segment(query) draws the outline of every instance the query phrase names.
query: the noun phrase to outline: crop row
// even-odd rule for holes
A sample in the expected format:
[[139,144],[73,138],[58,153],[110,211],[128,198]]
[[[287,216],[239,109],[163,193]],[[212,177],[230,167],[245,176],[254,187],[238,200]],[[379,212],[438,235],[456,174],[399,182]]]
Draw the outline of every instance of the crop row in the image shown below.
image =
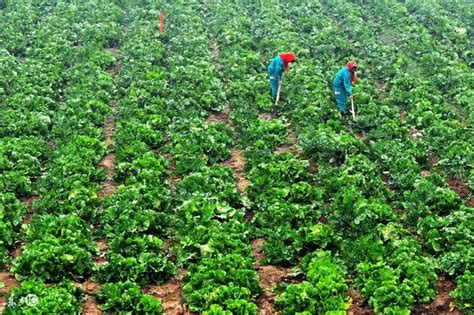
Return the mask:
[[[92,226],[95,222],[100,203],[97,194],[100,184],[105,178],[105,172],[96,166],[106,151],[102,141],[102,126],[110,110],[110,104],[114,90],[114,83],[106,69],[115,62],[114,57],[103,49],[118,42],[120,12],[114,4],[103,7],[88,5],[89,10],[73,5],[59,4],[55,7],[28,5],[12,6],[4,17],[9,27],[2,34],[5,38],[5,50],[18,66],[6,91],[10,94],[2,102],[13,105],[1,108],[8,111],[4,135],[20,137],[18,142],[7,137],[1,138],[3,143],[19,146],[9,148],[11,156],[20,159],[13,163],[13,167],[20,168],[23,173],[13,175],[4,189],[29,198],[33,192],[39,196],[33,203],[33,217],[20,227],[23,219],[20,213],[8,213],[14,217],[18,238],[23,244],[18,257],[13,260],[11,270],[22,284],[14,289],[6,313],[25,311],[29,306],[18,302],[29,294],[36,294],[39,299],[37,310],[48,312],[60,311],[62,307],[58,301],[64,299],[66,309],[77,311],[81,309],[78,301],[74,295],[80,295],[69,280],[80,281],[86,279],[95,269],[92,257],[98,250],[92,239]],[[6,197],[6,211],[15,210]],[[45,287],[44,282],[61,283],[56,286]]]

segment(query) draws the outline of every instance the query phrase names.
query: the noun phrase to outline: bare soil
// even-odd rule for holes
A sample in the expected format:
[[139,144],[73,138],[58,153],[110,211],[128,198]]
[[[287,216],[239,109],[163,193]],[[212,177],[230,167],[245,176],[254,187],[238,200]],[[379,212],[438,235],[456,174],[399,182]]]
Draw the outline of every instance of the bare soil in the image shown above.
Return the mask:
[[229,127],[229,122],[230,124],[229,118],[229,114],[231,109],[229,107],[225,107],[225,108],[218,112],[212,112],[210,116],[206,119],[206,124],[210,124],[219,123],[223,124]]
[[390,185],[389,180],[390,182],[390,177],[389,173],[383,172],[382,173],[381,171],[380,176],[384,184],[388,187]]
[[425,178],[430,176],[431,174],[432,173],[428,170],[422,170],[421,175],[421,176]]
[[474,196],[472,196],[469,186],[467,184],[456,178],[448,177],[447,182],[451,189],[457,193],[461,198],[465,200],[466,204],[470,207],[474,207]]
[[352,298],[352,302],[348,310],[347,309],[347,314],[352,315],[370,315],[374,314],[373,310],[370,307],[359,292],[354,289],[351,288],[346,294],[347,295],[351,298]]
[[18,257],[22,254],[23,250],[23,244],[19,244],[11,253],[11,255],[13,258],[17,258]]
[[311,174],[317,174],[319,171],[319,165],[315,162],[310,160],[310,164],[309,171]]
[[115,144],[115,141],[111,138],[114,134],[115,130],[115,119],[116,105],[116,101],[113,101],[111,105],[112,109],[112,114],[108,116],[107,120],[102,130],[103,130],[103,134],[105,141],[105,145],[107,148]]
[[[117,48],[113,47],[111,48],[106,48],[105,50],[109,52],[115,57],[117,61],[121,59],[121,53]],[[122,65],[118,62],[116,62],[114,66],[107,68],[106,70],[109,74],[114,75],[120,70],[121,66]]]
[[115,171],[115,155],[114,153],[110,153],[106,155],[105,155],[99,163],[99,166],[103,168],[107,171],[109,179],[111,179]]
[[191,314],[187,309],[182,299],[182,286],[181,281],[184,276],[186,272],[185,270],[178,271],[178,276],[160,285],[150,285],[143,289],[144,293],[152,295],[159,299],[163,307],[165,314],[176,314],[178,315]]
[[108,250],[108,245],[105,240],[97,240],[96,243],[98,247],[101,252],[104,252]]
[[301,150],[298,146],[297,134],[296,133],[292,128],[289,128],[288,136],[289,144],[284,146],[279,147],[275,150],[275,154],[281,153],[282,152],[291,153],[295,155],[299,155],[302,151]]
[[18,286],[19,282],[15,279],[14,275],[8,271],[1,271],[0,274],[0,282],[4,282],[4,286],[0,291],[0,314],[2,314],[7,302],[6,298],[6,294],[10,293],[13,286]]
[[367,139],[363,134],[359,132],[355,132],[354,134],[355,138],[361,141],[366,141]]
[[265,120],[271,120],[273,119],[275,115],[274,113],[264,112],[259,114],[259,118]]
[[110,196],[117,190],[118,184],[112,181],[108,180],[101,183],[101,188],[98,194],[99,199],[103,200],[104,199],[109,196]]
[[255,266],[260,278],[260,285],[264,291],[256,301],[258,314],[270,315],[271,314],[278,314],[282,313],[274,309],[274,304],[275,298],[277,294],[273,291],[278,285],[280,285],[291,282],[289,275],[291,272],[291,268],[287,268],[271,265],[261,265],[261,261],[265,256],[262,250],[265,240],[261,238],[252,241],[251,244],[255,258]]
[[247,195],[246,189],[250,182],[245,178],[244,169],[245,161],[244,156],[244,152],[235,148],[231,148],[231,158],[222,163],[231,169],[235,173],[235,177],[237,186],[237,188],[243,195]]
[[[33,201],[39,199],[39,195],[33,195],[33,196],[26,198],[22,199],[22,202],[28,207],[29,211],[29,213],[25,215],[24,219],[23,217],[22,225],[29,225],[32,219],[33,213],[33,209],[32,207]],[[23,247],[24,245],[21,241],[17,240],[15,242],[15,249],[10,253],[11,257],[15,258],[21,255],[23,251]]]
[[[118,185],[113,181],[113,175],[116,169],[115,164],[115,153],[107,153],[102,159],[99,163],[99,167],[104,168],[107,172],[108,176],[108,180],[104,181],[101,185],[101,189],[98,193],[99,198],[102,200],[108,196],[112,195],[116,190]],[[114,140],[112,138],[114,134],[115,130],[115,123],[116,101],[113,101],[111,105],[112,109],[111,115],[107,119],[107,121],[103,128],[104,144],[108,149],[115,144]]]
[[22,199],[22,202],[28,207],[30,211],[32,211],[32,207],[33,201],[40,199],[38,195],[33,195],[33,196],[25,198]]
[[458,310],[451,310],[451,305],[452,299],[448,294],[456,287],[453,281],[442,278],[439,278],[437,285],[437,294],[435,298],[431,303],[418,305],[413,308],[412,314],[451,314],[458,315],[463,314]]
[[105,257],[109,247],[105,240],[100,239],[102,240],[96,240],[96,244],[99,249],[99,253],[93,256],[93,260],[95,264],[99,266],[104,264],[108,261],[107,260]]
[[432,152],[429,154],[428,161],[431,164],[429,165],[435,166],[437,165],[439,160],[438,159],[436,155]]
[[86,281],[84,282],[79,284],[83,289],[84,290],[85,300],[80,304],[83,308],[83,314],[88,315],[95,315],[102,314],[102,312],[99,307],[99,305],[96,300],[92,297],[92,294],[99,291],[100,289],[100,284],[90,281]]

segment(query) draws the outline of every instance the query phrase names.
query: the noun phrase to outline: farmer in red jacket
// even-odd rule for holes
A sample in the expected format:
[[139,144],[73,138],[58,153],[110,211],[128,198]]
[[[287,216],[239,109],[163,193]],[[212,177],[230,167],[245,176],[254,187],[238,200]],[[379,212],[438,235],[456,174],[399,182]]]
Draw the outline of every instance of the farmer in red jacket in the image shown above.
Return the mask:
[[294,53],[290,52],[288,53],[282,53],[275,57],[270,64],[268,68],[268,72],[270,80],[270,84],[272,89],[271,95],[275,99],[277,95],[278,88],[281,83],[282,74],[284,69],[288,72],[290,63],[296,60]]

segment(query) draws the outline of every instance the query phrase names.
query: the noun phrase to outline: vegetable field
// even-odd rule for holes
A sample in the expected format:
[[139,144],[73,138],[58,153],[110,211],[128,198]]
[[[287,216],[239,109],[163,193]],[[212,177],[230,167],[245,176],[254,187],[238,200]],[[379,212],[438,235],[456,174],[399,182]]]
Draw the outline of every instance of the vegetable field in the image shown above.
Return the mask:
[[[256,1],[221,1],[203,0],[27,1],[0,1],[0,314],[286,314],[474,314],[474,67],[473,53],[474,7],[470,1],[426,0],[350,1],[346,0]],[[350,59],[357,59],[359,80],[354,86],[357,120],[339,114],[332,95],[331,79]],[[285,75],[277,108],[273,103],[266,69],[271,60],[283,51],[295,53],[297,61]],[[164,13],[164,33],[160,33],[160,12]]]

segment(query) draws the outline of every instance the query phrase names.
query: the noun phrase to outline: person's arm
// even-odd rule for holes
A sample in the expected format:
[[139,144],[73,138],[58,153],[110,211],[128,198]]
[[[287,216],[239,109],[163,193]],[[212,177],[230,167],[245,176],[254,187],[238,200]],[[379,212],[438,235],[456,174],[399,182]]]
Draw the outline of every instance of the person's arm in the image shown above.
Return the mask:
[[279,58],[276,63],[275,68],[275,76],[277,81],[280,81],[281,79],[282,73],[284,70],[284,65],[283,60],[282,60]]
[[343,79],[343,81],[346,92],[349,95],[347,96],[352,96],[352,83],[351,74],[349,70],[344,74]]
[[274,68],[275,60],[273,59],[268,67],[268,73],[270,77],[274,76]]

